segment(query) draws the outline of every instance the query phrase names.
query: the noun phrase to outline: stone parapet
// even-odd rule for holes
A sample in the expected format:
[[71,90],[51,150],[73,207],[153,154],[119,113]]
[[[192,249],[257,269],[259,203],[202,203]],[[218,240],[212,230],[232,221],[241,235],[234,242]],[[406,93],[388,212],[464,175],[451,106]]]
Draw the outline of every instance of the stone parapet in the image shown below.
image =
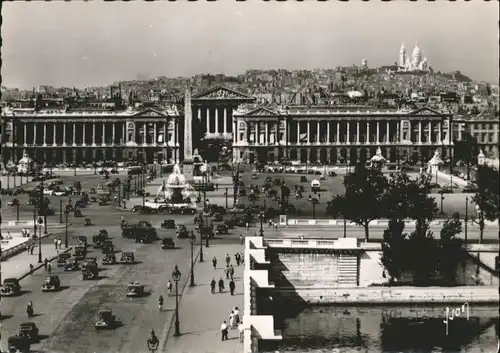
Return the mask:
[[[344,219],[318,219],[314,220],[300,219],[280,219],[280,225],[290,227],[297,226],[304,227],[311,226],[312,228],[317,226],[336,227],[344,227]],[[377,227],[386,228],[389,223],[389,219],[381,219],[377,220],[374,220],[369,223],[370,227]],[[447,219],[437,219],[430,222],[430,227],[441,227]],[[485,220],[485,227],[499,228],[499,224],[498,220],[494,221],[489,221]],[[415,227],[417,221],[408,219],[403,222],[405,222],[405,227]],[[479,225],[471,219],[468,223],[468,227],[479,228]],[[347,221],[345,225],[348,227],[360,227],[359,225],[353,222]]]
[[244,289],[244,316],[243,321],[248,330],[245,331],[244,344],[244,353],[249,353],[258,352],[258,339],[275,340],[282,340],[281,332],[274,330],[274,317],[271,315],[257,315],[256,301],[255,294],[257,288],[274,288],[274,285],[269,282],[269,274],[268,270],[254,270],[254,263],[265,264],[269,263],[265,258],[266,245],[265,245],[262,237],[247,237],[245,240],[245,254]]

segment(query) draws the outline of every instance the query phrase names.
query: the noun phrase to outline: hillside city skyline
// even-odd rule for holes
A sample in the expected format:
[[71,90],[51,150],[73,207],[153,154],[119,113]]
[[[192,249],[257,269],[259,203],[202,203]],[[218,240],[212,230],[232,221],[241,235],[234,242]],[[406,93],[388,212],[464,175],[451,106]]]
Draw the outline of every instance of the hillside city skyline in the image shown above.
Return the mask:
[[[2,87],[30,89],[39,85],[49,85],[55,87],[92,87],[106,85],[118,81],[126,81],[159,77],[187,77],[207,73],[235,76],[249,70],[270,70],[274,69],[297,70],[332,69],[341,66],[360,65],[365,58],[371,68],[397,63],[402,40],[410,52],[417,40],[434,70],[445,72],[460,71],[474,80],[496,83],[498,76],[498,16],[498,3],[433,3],[431,7],[423,3],[396,2],[388,4],[356,3],[330,5],[313,3],[240,3],[223,1],[216,3],[201,2],[187,5],[180,2],[110,4],[98,3],[5,3],[3,7]],[[184,19],[191,19],[187,28]]]

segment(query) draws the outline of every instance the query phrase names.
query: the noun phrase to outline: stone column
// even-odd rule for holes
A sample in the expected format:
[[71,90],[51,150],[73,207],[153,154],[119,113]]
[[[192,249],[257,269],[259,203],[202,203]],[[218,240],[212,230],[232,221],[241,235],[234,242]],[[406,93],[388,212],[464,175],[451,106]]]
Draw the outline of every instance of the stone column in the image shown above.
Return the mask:
[[206,127],[207,133],[210,133],[210,109],[208,108],[206,108]]
[[27,144],[27,123],[24,123],[23,125],[24,141],[24,146],[28,145]]
[[298,121],[296,122],[297,126],[297,144],[300,144],[300,122]]
[[[86,146],[86,125],[84,121],[82,124],[83,136],[82,145],[85,146]],[[73,133],[74,131],[73,138],[73,142],[75,145],[75,123],[73,123]]]
[[201,108],[197,108],[197,116],[199,121],[201,121]]
[[153,138],[154,138],[153,145],[155,145],[156,147],[157,143],[157,124],[155,121],[154,125],[154,129]]
[[223,129],[223,133],[226,134],[227,132],[227,108],[224,108],[223,115],[224,113],[223,118],[223,122],[224,124]]
[[327,124],[327,144],[331,143],[330,142],[330,130],[331,126],[329,121],[325,124]]
[[318,121],[317,124],[317,144],[320,144],[321,140],[320,139],[320,121]]
[[[164,134],[163,139],[163,145],[166,146],[167,146],[168,131],[167,128],[168,125],[167,122],[164,122],[163,125],[163,130]],[[208,122],[207,125],[208,127]]]
[[[308,121],[306,122],[307,126],[307,144],[310,144],[311,140],[310,139],[310,121]],[[308,159],[307,159],[309,162],[309,151],[308,154]]]
[[47,144],[46,145],[47,129],[47,123],[43,123],[43,146],[46,146]]
[[381,122],[377,121],[376,130],[377,128],[376,133],[376,141],[378,145],[380,142],[380,123]]
[[95,129],[96,127],[96,123],[94,122],[92,123],[93,127],[93,131],[92,142],[92,146],[95,146],[96,145],[95,140],[95,133],[96,133]]
[[215,110],[215,133],[219,133],[218,118],[218,107],[216,107]]
[[37,128],[38,124],[35,122],[33,124],[34,135],[33,133],[33,145],[37,145]]
[[422,141],[422,121],[419,121],[418,132],[418,143],[420,144]]
[[442,121],[439,121],[438,124],[438,137],[437,141],[440,145],[441,144],[443,139],[442,134]]
[[390,121],[387,121],[386,132],[386,143],[390,144]]
[[356,121],[356,143],[359,144],[360,142],[360,122],[358,121]]
[[111,145],[114,146],[115,144],[115,140],[116,136],[115,132],[116,124],[115,122],[112,122],[112,141]]
[[101,145],[104,146],[106,145],[106,141],[105,138],[106,134],[105,127],[106,122],[102,122],[102,138]]
[[[306,154],[307,152],[307,163],[310,163],[310,147],[307,147],[306,152],[307,150]],[[308,121],[308,125],[309,127],[309,123]]]
[[346,122],[347,130],[347,137],[346,142],[349,143],[350,143],[350,122],[348,121]]
[[372,143],[370,141],[370,121],[367,121],[366,126],[367,129],[366,134],[366,143],[368,144]]
[[428,141],[427,141],[430,145],[432,142],[432,124],[430,120],[428,123]]
[[340,142],[340,122],[339,119],[336,123],[336,129],[337,127],[336,136],[336,143],[339,144]]
[[267,122],[265,122],[265,134],[264,143],[265,145],[269,145],[269,123]]
[[331,148],[327,148],[327,163],[329,163],[331,159]]
[[56,124],[54,121],[53,126],[53,138],[52,145],[54,146],[58,145],[56,143]]
[[62,125],[63,129],[63,133],[62,146],[66,146],[66,122],[63,122]]

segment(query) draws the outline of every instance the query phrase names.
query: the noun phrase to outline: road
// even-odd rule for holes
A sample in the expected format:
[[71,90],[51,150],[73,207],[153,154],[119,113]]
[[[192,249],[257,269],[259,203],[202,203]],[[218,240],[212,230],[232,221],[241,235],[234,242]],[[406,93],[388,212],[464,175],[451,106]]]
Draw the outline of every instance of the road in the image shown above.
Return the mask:
[[[121,265],[109,266],[100,272],[100,279],[96,281],[82,281],[80,272],[65,272],[60,268],[53,267],[53,274],[60,276],[63,289],[56,293],[42,293],[40,289],[46,276],[43,270],[25,278],[20,282],[24,292],[18,297],[2,298],[2,329],[1,348],[5,348],[9,336],[16,334],[20,323],[28,321],[25,310],[28,301],[32,299],[37,316],[32,319],[38,326],[43,339],[32,348],[41,352],[142,352],[146,351],[146,340],[151,329],[155,330],[161,341],[166,339],[168,325],[174,312],[175,298],[166,296],[166,285],[176,264],[179,268],[183,276],[178,286],[182,288],[189,276],[191,247],[187,239],[176,239],[176,250],[162,250],[159,241],[152,244],[137,244],[131,239],[122,239],[119,224],[122,216],[128,221],[149,220],[157,229],[164,219],[171,218],[178,224],[184,224],[189,228],[193,227],[192,216],[166,215],[144,215],[118,210],[112,205],[105,206],[91,205],[83,210],[84,215],[91,217],[93,226],[83,227],[83,218],[75,218],[71,216],[69,221],[73,224],[68,233],[70,245],[75,243],[77,235],[85,235],[91,243],[91,236],[100,229],[107,229],[118,251],[133,251],[139,263],[132,265]],[[121,325],[114,330],[96,332],[94,326],[98,311],[104,308],[112,309]],[[125,296],[126,285],[132,281],[138,281],[146,286],[147,296],[140,298],[130,299]],[[224,244],[239,243],[238,235],[248,233],[237,229],[230,235],[210,242]],[[97,175],[77,176],[82,183],[83,188],[93,187],[102,182]],[[21,205],[21,220],[32,215],[32,206]],[[158,313],[157,302],[160,294],[164,295],[166,311]],[[175,238],[175,230],[158,229],[160,238],[167,236]],[[15,208],[5,209],[4,220],[15,219]],[[102,256],[101,252],[90,248],[89,256],[95,256],[101,264]],[[71,183],[76,179],[71,177],[62,177],[65,182]],[[60,219],[57,215],[49,218],[49,222],[56,222]],[[53,204],[57,205],[59,197],[50,197]],[[197,244],[195,252],[200,250]],[[20,200],[27,198],[21,195]]]
[[[272,230],[266,226],[264,226],[264,235],[271,237],[293,237],[291,238],[302,236],[305,238],[342,238],[344,235],[344,230],[342,226],[335,227],[307,226],[297,226],[281,227],[277,232]],[[498,227],[488,227],[484,230],[483,239],[484,243],[499,243],[498,232],[499,232]],[[364,229],[360,227],[347,226],[347,237],[354,237],[360,239],[365,239],[365,234]],[[375,240],[381,240],[383,237],[384,227],[371,227],[369,234],[370,239]],[[479,236],[479,230],[477,226],[473,228],[469,227],[468,229],[467,238],[469,242],[478,242]],[[441,227],[431,227],[435,238],[439,238],[439,234]],[[463,239],[466,237],[463,231],[459,236]],[[406,228],[406,232],[411,232],[413,229]]]

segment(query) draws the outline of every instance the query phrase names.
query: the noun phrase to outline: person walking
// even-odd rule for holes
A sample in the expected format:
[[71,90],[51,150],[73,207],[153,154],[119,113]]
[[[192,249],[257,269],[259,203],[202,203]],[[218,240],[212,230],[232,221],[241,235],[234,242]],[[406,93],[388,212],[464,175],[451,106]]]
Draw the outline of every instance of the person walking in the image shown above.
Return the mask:
[[34,265],[30,263],[29,267],[30,269],[30,274],[32,274],[34,270]]
[[215,294],[215,291],[216,283],[215,279],[212,279],[211,284],[211,293],[214,294]]
[[231,265],[229,269],[229,271],[230,279],[233,280],[234,278],[234,274],[235,270],[234,272],[234,267]]
[[226,261],[227,266],[229,266],[231,261],[231,256],[230,258],[229,254],[227,254],[225,259]]
[[55,237],[54,242],[55,250],[57,250],[58,243],[58,239],[56,238]]
[[50,275],[51,275],[52,267],[52,265],[49,261],[47,265],[47,270],[49,274]]
[[44,265],[46,271],[48,268],[48,260],[46,257],[44,260]]
[[246,222],[246,230],[249,231],[249,222]]
[[225,271],[226,279],[229,279],[230,271],[228,266],[226,266]]
[[240,234],[240,242],[243,246],[244,243],[244,239],[242,234]]
[[171,281],[169,280],[167,284],[167,290],[169,295],[171,295],[173,285]]
[[34,244],[31,244],[30,249],[30,254],[33,255],[35,246]]
[[234,295],[235,287],[235,282],[231,279],[230,283],[229,284],[230,294],[233,295]]
[[226,322],[227,321],[223,321],[220,328],[222,341],[228,340],[228,328]]
[[62,240],[60,239],[58,239],[58,249],[61,249],[62,247]]
[[235,325],[234,317],[234,313],[232,310],[229,316],[229,328],[233,329]]
[[237,253],[233,256],[235,256],[235,260],[238,267],[240,264],[240,257],[239,253]]
[[218,283],[219,291],[219,293],[223,293],[224,289],[224,282],[222,278],[221,277]]
[[239,335],[239,339],[242,344],[244,341],[244,334],[245,328],[244,330],[243,322],[241,321],[238,326]]
[[233,309],[235,316],[235,323],[236,325],[240,323],[239,311],[238,307],[235,307],[234,311]]
[[217,262],[217,260],[215,256],[214,256],[212,260],[212,264],[215,271],[216,270]]

